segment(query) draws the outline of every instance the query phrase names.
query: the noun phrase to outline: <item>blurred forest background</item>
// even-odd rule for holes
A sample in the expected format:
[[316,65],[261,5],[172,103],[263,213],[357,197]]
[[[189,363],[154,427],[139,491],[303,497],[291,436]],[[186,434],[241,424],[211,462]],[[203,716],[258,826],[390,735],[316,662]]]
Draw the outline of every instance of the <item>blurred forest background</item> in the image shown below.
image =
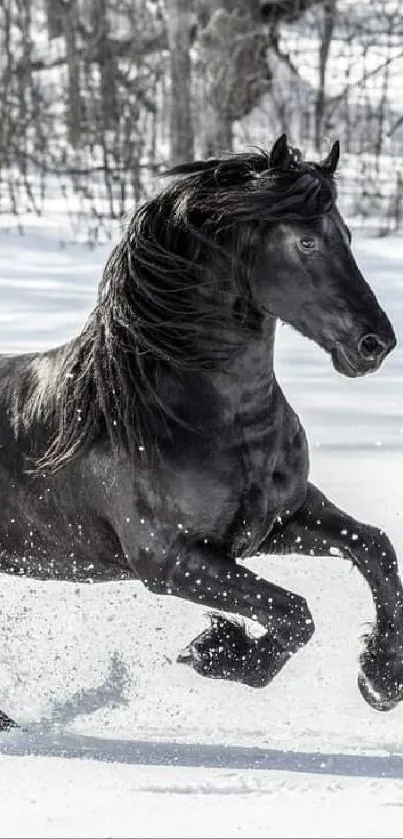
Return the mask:
[[333,139],[341,138],[340,189],[342,208],[352,222],[383,234],[403,228],[403,0],[216,0],[0,0],[0,216],[24,218],[63,206],[76,233],[94,242],[112,235],[113,225],[155,190],[155,175],[171,163],[255,145],[269,146],[278,134],[286,131],[290,142],[309,155],[325,155]]

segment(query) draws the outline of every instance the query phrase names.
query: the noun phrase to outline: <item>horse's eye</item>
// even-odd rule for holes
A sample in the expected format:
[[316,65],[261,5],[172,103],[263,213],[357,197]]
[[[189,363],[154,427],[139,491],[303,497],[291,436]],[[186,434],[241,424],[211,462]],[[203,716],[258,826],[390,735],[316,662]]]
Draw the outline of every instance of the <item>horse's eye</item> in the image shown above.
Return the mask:
[[313,237],[307,236],[305,236],[299,240],[299,244],[300,248],[304,251],[311,251],[315,249],[316,247],[316,241]]

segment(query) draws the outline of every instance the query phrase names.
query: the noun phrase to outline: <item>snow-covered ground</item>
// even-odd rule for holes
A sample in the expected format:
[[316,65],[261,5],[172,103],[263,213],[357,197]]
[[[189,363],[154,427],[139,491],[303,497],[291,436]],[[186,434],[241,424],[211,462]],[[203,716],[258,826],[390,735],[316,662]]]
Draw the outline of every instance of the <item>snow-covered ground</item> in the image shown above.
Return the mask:
[[[403,706],[385,715],[369,709],[358,692],[356,682],[360,637],[374,615],[369,593],[356,572],[338,558],[318,559],[299,557],[250,559],[249,565],[271,579],[307,596],[318,630],[308,647],[297,654],[271,686],[261,692],[234,684],[205,680],[175,662],[176,652],[205,625],[204,610],[181,601],[154,597],[136,583],[89,586],[27,582],[1,577],[0,707],[25,725],[25,731],[0,736],[0,837],[403,837]],[[337,375],[320,349],[285,327],[278,332],[277,372],[288,396],[303,418],[311,443],[313,479],[338,503],[357,516],[385,527],[403,557],[403,352],[400,346],[377,374],[354,382]],[[60,247],[57,230],[41,226],[22,237],[13,230],[0,232],[0,351],[15,352],[46,348],[70,337],[80,329],[95,299],[96,288],[109,247],[90,250],[79,244]],[[357,239],[356,251],[364,271],[395,324],[400,344],[403,336],[403,304],[402,239]]]

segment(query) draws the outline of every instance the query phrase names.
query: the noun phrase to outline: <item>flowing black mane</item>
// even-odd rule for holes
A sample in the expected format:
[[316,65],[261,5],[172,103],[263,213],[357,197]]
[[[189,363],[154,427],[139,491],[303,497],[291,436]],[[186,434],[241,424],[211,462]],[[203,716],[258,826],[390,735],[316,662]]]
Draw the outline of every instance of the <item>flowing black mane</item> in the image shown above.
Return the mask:
[[55,383],[55,434],[49,448],[39,462],[39,468],[57,469],[72,459],[101,429],[106,430],[112,442],[134,450],[147,443],[153,418],[166,415],[168,410],[157,392],[156,382],[168,367],[173,371],[208,369],[237,348],[245,335],[258,326],[259,318],[251,299],[248,279],[257,241],[261,238],[263,228],[281,220],[309,220],[327,213],[336,201],[333,173],[324,165],[303,161],[299,152],[287,147],[280,166],[263,150],[178,166],[164,174],[174,179],[154,199],[146,203],[134,214],[120,243],[115,247],[105,268],[97,305],[81,335],[70,344],[61,374]]

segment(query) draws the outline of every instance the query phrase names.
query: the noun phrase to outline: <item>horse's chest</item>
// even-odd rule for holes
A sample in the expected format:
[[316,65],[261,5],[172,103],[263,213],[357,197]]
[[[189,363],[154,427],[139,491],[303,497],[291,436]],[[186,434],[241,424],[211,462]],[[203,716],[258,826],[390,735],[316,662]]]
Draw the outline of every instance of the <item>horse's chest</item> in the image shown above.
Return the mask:
[[278,453],[277,449],[276,430],[266,427],[256,431],[253,435],[248,428],[241,428],[241,443],[238,448],[237,456],[241,474],[241,479],[237,507],[231,527],[233,544],[236,553],[249,552],[257,547],[265,537],[270,529],[280,506],[280,495],[273,484],[273,476],[276,471]]
[[282,514],[291,512],[298,507],[304,496],[308,472],[308,459],[305,435],[296,418],[287,429],[275,428],[268,429],[253,443],[243,448],[241,454],[243,469],[242,490],[232,529],[232,548],[235,555],[246,555],[256,552],[270,531],[276,518]]
[[287,509],[295,508],[296,500],[303,495],[307,477],[307,457],[305,436],[294,414],[280,415],[278,423],[269,422],[267,416],[248,424],[237,419],[227,434],[210,440],[206,446],[189,448],[184,462],[176,464],[176,470],[169,469],[170,480],[169,495],[175,505],[179,524],[204,537],[225,544],[234,555],[249,555],[257,550],[273,525],[275,518]]

